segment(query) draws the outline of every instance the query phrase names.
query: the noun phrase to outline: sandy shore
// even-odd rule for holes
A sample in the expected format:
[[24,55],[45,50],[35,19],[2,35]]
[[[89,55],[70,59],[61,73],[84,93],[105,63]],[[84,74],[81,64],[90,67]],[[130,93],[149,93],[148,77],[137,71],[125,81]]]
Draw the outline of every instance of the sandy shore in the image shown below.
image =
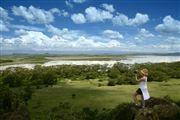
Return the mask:
[[[112,67],[114,64],[118,62],[126,64],[144,63],[155,63],[168,62],[166,63],[180,61],[180,56],[161,56],[149,55],[146,55],[142,56],[127,56],[127,59],[119,60],[115,60],[99,61],[94,61],[90,60],[92,61],[82,60],[77,60],[73,61],[73,60],[68,61],[66,60],[50,61],[40,65],[44,66],[48,66],[63,65],[95,65],[93,64],[105,65],[105,64],[109,66],[107,67]],[[33,69],[35,65],[38,65],[36,64],[16,64],[14,65],[10,65],[0,66],[0,70],[4,70],[10,67],[21,67],[31,69]]]

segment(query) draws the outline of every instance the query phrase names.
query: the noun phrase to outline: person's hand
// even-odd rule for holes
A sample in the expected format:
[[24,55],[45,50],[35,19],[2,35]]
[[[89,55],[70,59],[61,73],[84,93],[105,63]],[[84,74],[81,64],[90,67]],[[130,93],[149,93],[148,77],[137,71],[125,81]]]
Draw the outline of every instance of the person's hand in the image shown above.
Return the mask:
[[138,70],[135,70],[134,73],[137,74],[138,72]]

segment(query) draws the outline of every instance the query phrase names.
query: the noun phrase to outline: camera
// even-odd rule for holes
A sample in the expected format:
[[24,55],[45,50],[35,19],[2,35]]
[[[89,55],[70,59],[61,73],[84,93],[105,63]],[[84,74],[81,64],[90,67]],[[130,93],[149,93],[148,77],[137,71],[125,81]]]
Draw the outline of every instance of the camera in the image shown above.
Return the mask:
[[135,69],[134,74],[137,74],[138,72],[138,70],[136,70]]

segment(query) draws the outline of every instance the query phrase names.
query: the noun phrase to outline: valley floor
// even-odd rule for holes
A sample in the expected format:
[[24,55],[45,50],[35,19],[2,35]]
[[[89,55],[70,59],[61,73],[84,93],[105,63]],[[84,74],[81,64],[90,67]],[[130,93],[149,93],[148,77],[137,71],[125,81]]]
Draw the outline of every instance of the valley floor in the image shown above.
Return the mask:
[[[65,80],[60,82],[56,85],[52,87],[44,87],[40,89],[35,89],[32,98],[29,102],[28,105],[32,119],[45,119],[47,115],[47,112],[52,108],[56,106],[61,102],[67,102],[71,104],[73,108],[73,109],[78,110],[82,109],[83,107],[87,107],[100,109],[105,108],[112,108],[119,104],[127,102],[132,102],[132,94],[138,87],[138,85],[122,85],[110,86],[106,86],[107,82],[108,81],[104,81],[100,82],[98,80],[94,80],[86,81],[88,80],[75,81]],[[172,79],[167,82],[149,82],[148,84],[148,88],[151,96],[156,97],[163,97],[168,95],[169,97],[175,101],[179,101],[180,99],[180,79]]]

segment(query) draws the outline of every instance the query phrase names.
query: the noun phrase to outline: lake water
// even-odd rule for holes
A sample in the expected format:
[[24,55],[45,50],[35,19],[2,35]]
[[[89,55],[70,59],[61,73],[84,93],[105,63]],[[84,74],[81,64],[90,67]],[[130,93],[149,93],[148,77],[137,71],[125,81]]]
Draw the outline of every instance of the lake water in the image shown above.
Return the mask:
[[[126,59],[118,60],[101,61],[96,61],[98,60],[94,61],[82,60],[75,61],[69,60],[71,61],[67,60],[50,61],[43,64],[41,65],[43,66],[47,66],[64,65],[89,65],[98,64],[102,65],[106,64],[110,67],[111,67],[116,63],[118,62],[126,64],[144,63],[155,63],[168,62],[166,63],[180,61],[180,56],[163,56],[147,55],[143,55],[139,56],[127,56]],[[21,67],[31,69],[33,69],[35,65],[38,65],[36,64],[16,64],[14,65],[10,65],[0,66],[0,70],[5,70],[6,68],[13,67]]]

